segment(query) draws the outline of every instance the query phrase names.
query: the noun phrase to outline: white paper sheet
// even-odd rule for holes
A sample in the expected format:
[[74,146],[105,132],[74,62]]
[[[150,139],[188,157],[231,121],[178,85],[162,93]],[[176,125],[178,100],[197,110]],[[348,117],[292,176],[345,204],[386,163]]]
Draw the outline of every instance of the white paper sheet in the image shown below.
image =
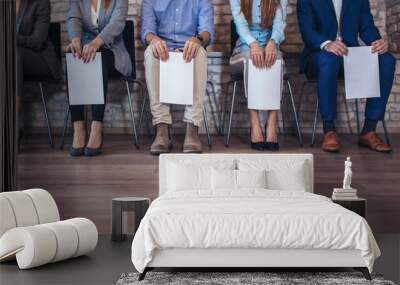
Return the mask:
[[275,64],[271,68],[267,69],[257,69],[250,59],[249,61],[248,74],[248,108],[254,110],[280,110],[281,106],[282,79],[283,60],[277,60]]
[[356,99],[380,97],[380,89],[379,66],[378,53],[372,53],[372,47],[368,46],[366,47],[355,47],[349,48],[348,56],[344,57],[345,84],[346,96],[347,99]]
[[170,104],[193,105],[194,85],[194,64],[193,59],[190,63],[186,63],[183,59],[183,53],[179,52],[169,52],[169,61],[160,61],[160,102]]
[[95,59],[89,63],[84,63],[81,59],[75,58],[71,53],[67,53],[66,56],[68,83],[69,105],[81,105],[104,104],[103,74],[102,71],[102,60],[101,53],[97,53]]

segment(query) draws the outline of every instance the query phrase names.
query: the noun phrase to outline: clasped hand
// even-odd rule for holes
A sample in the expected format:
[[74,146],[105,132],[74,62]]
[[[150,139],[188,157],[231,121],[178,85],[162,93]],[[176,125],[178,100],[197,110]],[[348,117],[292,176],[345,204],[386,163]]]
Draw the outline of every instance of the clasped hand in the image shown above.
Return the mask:
[[277,47],[274,41],[270,41],[267,45],[265,49],[264,49],[256,42],[251,44],[251,58],[254,65],[258,68],[268,68],[272,67],[275,63],[277,59],[278,54]]
[[[186,62],[190,62],[196,57],[198,52],[201,47],[201,43],[199,39],[192,37],[186,41],[183,51],[183,58]],[[169,53],[167,43],[159,37],[155,37],[151,42],[151,46],[153,54],[155,57],[160,59],[163,61],[167,61],[169,58]]]
[[74,38],[69,46],[69,51],[73,52],[73,56],[83,60],[83,62],[88,63],[93,60],[94,60],[97,52],[103,44],[102,40],[98,38],[85,45],[84,45],[83,49],[82,47],[80,38]]

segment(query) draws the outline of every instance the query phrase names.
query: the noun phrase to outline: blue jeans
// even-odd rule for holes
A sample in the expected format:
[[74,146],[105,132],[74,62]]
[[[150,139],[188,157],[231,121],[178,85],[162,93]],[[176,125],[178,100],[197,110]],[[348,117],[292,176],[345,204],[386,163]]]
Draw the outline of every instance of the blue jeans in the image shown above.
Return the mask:
[[[337,99],[337,81],[340,74],[343,73],[343,58],[335,55],[335,54],[324,51],[320,51],[311,54],[308,58],[306,64],[306,74],[309,79],[317,79],[317,89],[320,105],[320,110],[323,121],[333,121],[336,119]],[[391,54],[387,53],[379,56],[380,87],[381,93],[381,97],[375,98],[371,98],[367,100],[365,115],[368,120],[376,121],[383,120],[385,115],[386,107],[391,91],[394,79],[396,60]]]

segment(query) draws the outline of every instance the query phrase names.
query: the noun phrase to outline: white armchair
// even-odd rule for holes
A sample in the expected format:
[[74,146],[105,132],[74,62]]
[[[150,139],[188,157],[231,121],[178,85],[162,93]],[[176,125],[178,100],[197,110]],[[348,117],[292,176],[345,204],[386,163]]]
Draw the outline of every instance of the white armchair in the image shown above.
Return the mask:
[[52,197],[47,191],[40,189],[30,189],[32,190],[0,193],[0,262],[16,259],[20,269],[27,269],[87,254],[95,249],[98,241],[98,234],[97,229],[93,222],[84,218],[79,218],[61,221],[56,203]]

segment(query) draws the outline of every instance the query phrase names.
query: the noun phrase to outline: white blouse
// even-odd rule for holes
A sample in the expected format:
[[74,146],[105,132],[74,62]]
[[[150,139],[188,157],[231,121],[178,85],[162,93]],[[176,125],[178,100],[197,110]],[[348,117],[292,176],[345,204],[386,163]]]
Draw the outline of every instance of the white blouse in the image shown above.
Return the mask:
[[91,18],[92,24],[96,27],[98,27],[98,22],[99,14],[102,0],[101,2],[101,0],[97,0],[97,6],[95,10],[92,4],[91,7]]

